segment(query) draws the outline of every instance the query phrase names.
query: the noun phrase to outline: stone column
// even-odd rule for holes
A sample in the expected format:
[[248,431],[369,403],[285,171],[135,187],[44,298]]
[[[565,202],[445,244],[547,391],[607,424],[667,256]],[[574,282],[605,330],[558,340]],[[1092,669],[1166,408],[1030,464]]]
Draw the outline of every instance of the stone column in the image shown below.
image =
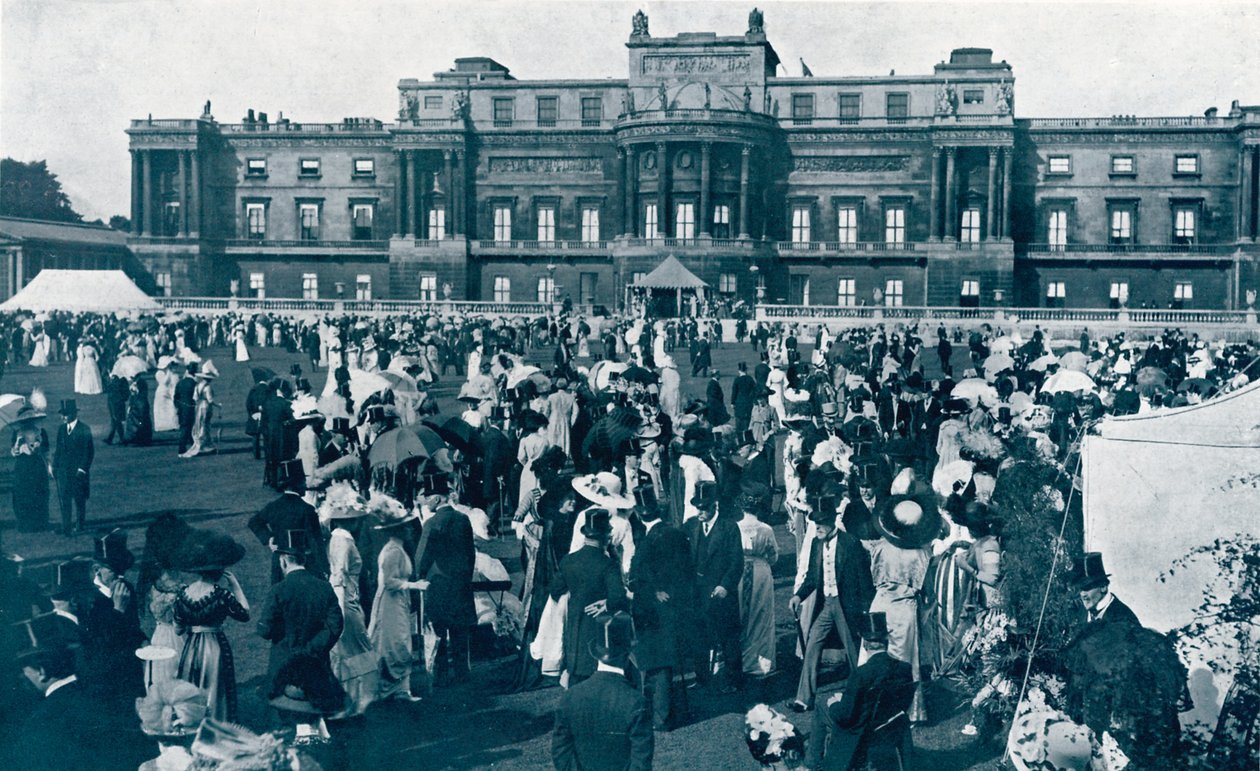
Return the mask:
[[622,231],[625,237],[632,238],[636,235],[636,213],[637,215],[635,176],[637,165],[637,154],[632,145],[624,150],[624,173],[623,177],[624,187],[623,226]]
[[187,196],[188,160],[186,151],[177,151],[178,168],[177,195],[179,203],[179,215],[177,236],[186,237],[188,230],[188,205]]
[[741,149],[739,215],[739,239],[750,239],[750,230],[748,226],[748,201],[751,146],[745,145]]
[[956,211],[956,201],[957,195],[955,178],[956,174],[956,148],[948,146],[945,150],[946,157],[945,202],[945,219],[943,231],[944,238],[951,240],[955,239],[957,234]]
[[941,235],[940,228],[940,204],[939,199],[940,177],[940,166],[941,148],[933,148],[931,159],[931,180],[929,210],[929,227],[930,239],[935,240],[939,239]]
[[414,239],[416,232],[416,206],[415,151],[404,151],[406,181],[405,179],[406,191],[405,222],[406,229],[405,238]]
[[404,185],[403,180],[404,168],[403,151],[395,151],[396,169],[395,167],[394,199],[393,203],[395,224],[393,233],[395,237],[402,237],[405,231],[403,227],[404,219]]
[[444,163],[444,185],[446,189],[447,203],[447,209],[445,221],[445,234],[448,239],[454,235],[453,225],[455,202],[453,163],[453,151],[448,149],[443,153]]
[[190,225],[190,235],[195,238],[199,237],[201,226],[201,202],[199,153],[196,149],[189,152],[191,164],[190,197],[189,217]]
[[141,207],[142,181],[141,151],[131,150],[131,209],[130,232],[134,235],[139,235],[141,231]]
[[152,150],[141,150],[142,168],[142,226],[141,235],[150,237],[153,233],[153,210]]
[[985,242],[998,235],[994,225],[996,169],[998,151],[998,147],[990,147],[988,151],[987,209],[983,232]]
[[700,191],[699,213],[700,221],[699,233],[701,237],[709,237],[711,233],[712,214],[710,210],[710,177],[711,143],[705,142],[701,144]]
[[1005,148],[1003,152],[1002,213],[1002,220],[1000,236],[1004,239],[1010,239],[1011,204],[1010,206],[1011,188],[1012,148]]
[[455,231],[457,236],[466,237],[469,232],[467,215],[469,174],[467,149],[459,152],[456,176],[456,189],[455,208],[456,212]]
[[659,141],[656,146],[658,189],[657,231],[660,238],[669,237],[669,225],[670,219],[668,209],[668,167],[667,144]]
[[1240,238],[1254,240],[1257,236],[1256,210],[1255,201],[1256,197],[1255,176],[1257,165],[1257,152],[1260,148],[1253,146],[1244,146],[1241,165],[1241,178],[1242,205],[1240,206],[1241,220]]

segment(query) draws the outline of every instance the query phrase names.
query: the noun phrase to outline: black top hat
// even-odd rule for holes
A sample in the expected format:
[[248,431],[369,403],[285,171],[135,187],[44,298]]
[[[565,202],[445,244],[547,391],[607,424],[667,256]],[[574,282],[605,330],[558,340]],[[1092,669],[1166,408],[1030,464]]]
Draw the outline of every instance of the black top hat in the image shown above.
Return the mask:
[[502,405],[493,405],[491,408],[490,419],[493,421],[502,421],[506,420],[507,416],[506,408]]
[[310,393],[312,389],[311,383],[308,379],[301,377],[297,377],[295,380],[295,390]]
[[443,472],[425,474],[421,476],[420,481],[421,490],[424,495],[444,495],[450,493],[450,480],[449,475]]
[[654,514],[658,512],[659,502],[654,486],[649,482],[642,482],[635,488],[634,493],[635,502],[638,508],[650,514]]
[[73,621],[57,613],[51,612],[35,616],[13,626],[13,641],[16,652],[16,660],[20,663],[34,656],[44,653],[51,653],[79,647],[78,627]]
[[127,532],[119,528],[112,531],[94,540],[94,560],[106,565],[114,572],[119,574],[124,573],[131,568],[135,561],[135,556],[127,547]]
[[1109,585],[1109,575],[1105,572],[1102,554],[1098,552],[1090,552],[1074,559],[1073,568],[1070,575],[1070,579],[1077,591],[1084,591]]
[[350,421],[348,417],[334,417],[332,420],[332,431],[343,434],[347,434],[350,429]]
[[837,515],[839,507],[844,497],[843,491],[838,485],[825,484],[807,498],[811,507],[807,518],[818,524],[833,524]]
[[680,450],[681,454],[702,455],[711,450],[712,438],[712,433],[700,426],[688,426],[683,433],[683,442]]
[[307,553],[309,546],[307,531],[298,529],[285,529],[275,534],[276,548],[277,553],[303,556]]
[[694,494],[690,502],[695,507],[702,510],[711,510],[717,505],[718,495],[718,487],[716,482],[701,480],[696,483]]
[[292,490],[301,490],[305,485],[305,474],[301,459],[296,458],[283,461],[279,464],[278,475],[278,481],[285,489]]
[[57,565],[56,584],[52,593],[54,599],[66,599],[80,592],[93,587],[92,562],[83,558],[75,558]]
[[742,447],[758,444],[753,431],[749,429],[750,430],[745,430],[738,435],[737,442],[737,446]]
[[916,371],[911,373],[902,384],[903,391],[915,393],[921,393],[924,389],[924,378],[921,372]]
[[203,530],[195,530],[185,538],[172,559],[173,566],[182,571],[197,573],[224,569],[240,561],[245,553],[244,547],[232,537],[224,534]]
[[942,520],[936,505],[934,494],[890,495],[880,502],[876,512],[875,523],[878,530],[892,545],[906,549],[919,549],[929,544],[940,535]]
[[599,538],[606,537],[612,533],[611,516],[607,510],[599,508],[593,508],[586,511],[586,522],[581,529],[581,533],[586,536]]
[[590,644],[590,654],[603,663],[613,665],[624,663],[631,653],[636,638],[633,620],[630,614],[622,610],[603,619],[602,635]]
[[885,612],[870,612],[862,616],[859,634],[862,640],[869,642],[886,643],[889,636]]
[[73,416],[78,414],[78,409],[76,399],[63,399],[60,403],[59,414],[69,416]]
[[946,415],[963,415],[971,412],[971,405],[967,400],[960,398],[950,398],[945,400],[942,406],[942,413]]

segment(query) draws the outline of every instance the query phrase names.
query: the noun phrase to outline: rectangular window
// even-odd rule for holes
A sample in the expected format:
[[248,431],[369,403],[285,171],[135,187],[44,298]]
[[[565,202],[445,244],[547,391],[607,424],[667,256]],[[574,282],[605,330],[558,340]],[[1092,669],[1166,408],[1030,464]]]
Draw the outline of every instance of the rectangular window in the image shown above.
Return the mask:
[[363,204],[354,204],[352,210],[352,240],[371,240],[373,236],[374,206],[368,202]]
[[842,122],[856,122],[860,119],[861,109],[861,94],[839,94],[838,99],[839,109],[838,116]]
[[309,203],[299,204],[299,240],[320,240],[320,204]]
[[899,307],[903,305],[904,293],[904,282],[900,279],[887,279],[885,283],[884,304],[887,307]]
[[593,272],[583,272],[579,274],[579,298],[581,303],[587,305],[593,305],[595,302],[598,280],[598,274]]
[[1184,282],[1180,281],[1175,283],[1174,294],[1174,299],[1178,301],[1188,301],[1193,299],[1193,286],[1192,282]]
[[733,273],[721,273],[719,279],[719,292],[723,294],[731,295],[736,293],[737,289],[737,276]]
[[843,205],[838,208],[838,217],[837,240],[841,245],[852,245],[858,242],[859,229],[858,218],[858,209],[856,205]]
[[964,243],[976,243],[981,241],[981,210],[977,207],[969,207],[963,210],[961,219],[959,240]]
[[312,300],[319,298],[318,274],[313,273],[302,273],[302,298]]
[[1114,280],[1110,282],[1109,295],[1109,307],[1114,309],[1127,304],[1129,295],[1129,284],[1127,280]]
[[974,279],[963,279],[960,294],[960,306],[972,308],[980,306],[980,284],[978,280]]
[[909,94],[903,93],[891,93],[886,95],[886,113],[887,119],[891,122],[903,122],[909,115]]
[[814,94],[792,94],[792,116],[794,124],[799,125],[807,125],[811,124],[814,117]]
[[558,110],[558,98],[553,96],[541,96],[536,99],[537,121],[539,126],[548,127],[553,127],[557,124]]
[[981,89],[965,89],[963,92],[963,104],[984,104],[984,91]]
[[355,300],[368,301],[372,299],[372,279],[370,274],[358,274],[356,277],[355,294]]
[[636,285],[640,283],[646,276],[646,272],[638,271],[632,273],[631,283]]
[[247,224],[246,237],[253,240],[262,240],[266,238],[266,204],[262,203],[246,203],[246,220]]
[[320,160],[316,158],[306,158],[300,159],[299,174],[302,177],[319,177],[321,172],[320,165]]
[[246,177],[267,177],[267,162],[265,158],[248,158],[246,164]]
[[358,158],[353,160],[353,175],[356,177],[369,177],[374,176],[374,159],[368,158]]
[[792,207],[791,241],[795,244],[804,244],[811,242],[811,207],[807,205],[797,205]]
[[1174,243],[1183,244],[1195,244],[1197,232],[1196,228],[1197,214],[1197,207],[1185,206],[1178,206],[1173,209],[1174,228],[1173,237]]
[[904,244],[906,228],[906,208],[898,204],[885,208],[885,235],[884,240],[886,244]]
[[493,125],[496,127],[512,127],[514,116],[514,99],[509,97],[495,97],[492,102],[493,108]]
[[438,300],[437,276],[433,273],[422,273],[419,277],[419,300],[423,302],[434,302]]
[[837,305],[847,307],[856,306],[856,282],[854,278],[839,278],[837,285]]
[[1174,170],[1174,174],[1195,175],[1199,174],[1199,159],[1197,155],[1175,155]]
[[802,275],[790,275],[790,300],[791,304],[800,305],[810,305],[810,281],[808,276]]
[[443,100],[442,96],[431,96],[424,96],[424,109],[429,110],[441,109],[442,107]]
[[602,99],[599,97],[581,97],[581,118],[582,126],[587,127],[595,127],[599,126],[602,120]]
[[494,211],[493,232],[494,240],[498,242],[508,242],[512,240],[512,210],[510,206],[505,204],[495,205]]
[[169,236],[174,236],[180,232],[180,203],[177,201],[170,201],[164,203],[162,210],[163,222],[162,221],[163,234]]
[[493,292],[493,300],[497,303],[506,303],[511,302],[511,281],[509,277],[504,275],[497,275],[494,277]]
[[446,229],[445,206],[435,206],[428,211],[428,236],[430,240],[440,241],[445,240],[446,234]]
[[536,213],[537,219],[537,241],[547,243],[554,242],[555,238],[555,210],[554,206],[539,206]]
[[266,295],[266,289],[265,274],[261,272],[253,272],[249,274],[249,289],[251,294],[258,299],[263,299]]
[[1071,157],[1067,155],[1050,155],[1047,160],[1047,175],[1069,175],[1072,173],[1071,162]]
[[675,236],[678,239],[695,239],[695,204],[687,202],[681,202],[676,205]]
[[170,272],[156,272],[154,275],[155,281],[161,295],[165,297],[171,296],[172,290],[171,276]]
[[1068,238],[1068,211],[1064,209],[1053,209],[1048,214],[1048,243],[1052,251],[1061,251],[1065,250]]
[[1065,282],[1061,281],[1048,281],[1046,285],[1046,307],[1064,307],[1066,294],[1065,289]]
[[644,211],[644,239],[659,239],[658,214],[657,203],[645,204]]
[[537,287],[537,302],[542,303],[551,304],[555,302],[555,284],[554,277],[550,276],[543,276],[538,278]]
[[1135,174],[1135,158],[1131,155],[1117,155],[1111,157],[1111,175],[1131,175]]
[[1133,223],[1133,217],[1134,211],[1130,206],[1111,208],[1109,219],[1110,220],[1109,239],[1110,244],[1134,244]]
[[712,235],[716,238],[731,238],[730,221],[730,206],[723,204],[719,204],[714,207],[712,225]]
[[595,206],[584,206],[581,211],[581,240],[586,243],[593,243],[601,240],[600,216],[600,209]]

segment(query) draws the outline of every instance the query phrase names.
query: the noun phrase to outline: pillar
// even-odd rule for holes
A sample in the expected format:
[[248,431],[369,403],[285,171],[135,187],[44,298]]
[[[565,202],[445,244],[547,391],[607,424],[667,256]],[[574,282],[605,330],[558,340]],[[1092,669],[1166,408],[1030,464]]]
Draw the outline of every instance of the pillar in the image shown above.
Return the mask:
[[998,148],[990,147],[988,151],[987,207],[984,228],[984,240],[988,241],[992,237],[998,236],[993,222],[995,211],[995,195],[996,171]]
[[140,155],[141,151],[131,150],[131,207],[130,232],[134,235],[141,234],[141,217],[142,169]]
[[1005,239],[1010,239],[1011,204],[1011,186],[1012,148],[1005,148],[1003,152],[1002,213],[1002,224],[1000,236]]
[[939,197],[940,179],[940,164],[941,148],[933,148],[931,159],[931,178],[929,212],[929,223],[930,239],[935,240],[941,237],[940,225]]
[[460,237],[466,237],[469,231],[466,212],[468,201],[468,189],[469,177],[468,154],[466,149],[458,153],[458,160],[456,178],[456,195],[454,204],[456,213],[455,228],[456,235]]
[[627,147],[624,152],[624,171],[623,180],[624,184],[623,233],[627,238],[634,238],[636,231],[636,215],[635,176],[637,155],[634,147]]
[[1246,146],[1244,151],[1243,176],[1242,237],[1253,240],[1257,239],[1257,192],[1256,188],[1257,168],[1260,163],[1260,147],[1252,146]]
[[141,154],[142,164],[142,227],[141,234],[150,237],[153,233],[153,211],[152,159],[150,150],[142,150]]
[[447,238],[453,237],[454,231],[453,227],[455,194],[454,190],[453,151],[448,149],[444,153],[444,184],[448,203],[445,221],[445,234]]
[[710,193],[710,175],[711,143],[705,142],[701,144],[700,191],[699,213],[700,221],[699,233],[701,237],[709,237],[712,230],[711,224],[712,218],[709,201]]
[[404,151],[406,182],[406,199],[405,214],[406,238],[414,238],[416,233],[416,200],[415,167],[415,151]]
[[189,152],[190,158],[191,177],[190,186],[190,205],[189,209],[190,235],[195,238],[199,236],[201,225],[201,207],[200,168],[199,154],[197,149]]
[[179,203],[179,217],[177,227],[177,236],[182,237],[186,236],[188,229],[187,225],[188,221],[187,211],[188,205],[186,190],[187,189],[188,165],[187,153],[183,151],[177,151],[178,170],[177,185],[177,196]]
[[956,238],[957,229],[956,216],[956,201],[957,197],[956,186],[956,148],[948,146],[945,150],[946,155],[945,204],[945,219],[943,231],[944,237],[951,240]]
[[403,225],[405,204],[404,195],[404,155],[402,151],[395,151],[396,167],[394,187],[394,208],[395,218],[394,233],[395,237],[402,237],[405,232]]
[[669,225],[670,219],[668,209],[668,160],[666,143],[661,142],[656,144],[658,190],[657,196],[658,200],[657,225],[659,237],[669,237]]
[[739,215],[739,239],[750,239],[750,234],[748,224],[748,202],[751,147],[745,144],[741,149]]

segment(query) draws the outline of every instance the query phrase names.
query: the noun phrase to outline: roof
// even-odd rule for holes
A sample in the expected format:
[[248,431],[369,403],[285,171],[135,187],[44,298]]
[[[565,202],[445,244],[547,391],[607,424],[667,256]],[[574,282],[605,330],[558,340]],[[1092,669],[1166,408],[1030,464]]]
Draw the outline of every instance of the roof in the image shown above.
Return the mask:
[[155,311],[163,307],[137,287],[125,273],[119,270],[77,270],[43,269],[17,294],[0,304],[0,311],[25,310],[37,311],[112,312],[123,310],[136,310]]
[[650,273],[634,283],[636,287],[652,289],[691,289],[708,287],[708,284],[696,276],[678,261],[674,256],[670,255]]
[[0,217],[0,235],[20,240],[36,240],[74,243],[99,247],[127,248],[127,239],[128,235],[124,232],[101,226],[58,222],[10,217]]

